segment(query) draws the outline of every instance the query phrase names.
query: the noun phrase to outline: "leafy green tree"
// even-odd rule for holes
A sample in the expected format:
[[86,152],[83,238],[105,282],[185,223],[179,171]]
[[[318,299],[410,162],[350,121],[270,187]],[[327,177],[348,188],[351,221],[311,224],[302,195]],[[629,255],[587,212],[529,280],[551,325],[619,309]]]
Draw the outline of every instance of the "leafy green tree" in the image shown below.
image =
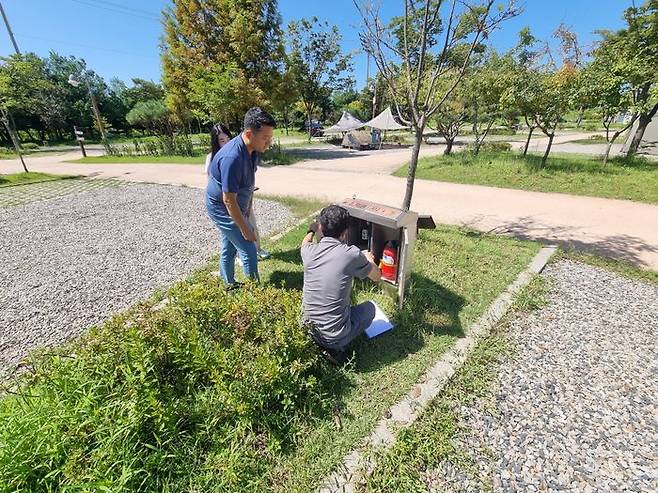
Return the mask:
[[541,55],[538,45],[538,40],[531,34],[530,29],[526,27],[519,32],[519,38],[517,44],[511,49],[509,54],[513,63],[510,82],[508,86],[501,96],[501,107],[504,113],[515,114],[522,116],[528,129],[528,133],[524,147],[523,156],[526,156],[533,133],[537,126],[534,119],[535,109],[535,102],[539,95],[539,84],[538,61]]
[[[51,89],[51,85],[46,76],[43,60],[33,53],[17,54],[1,59],[3,63],[0,66],[0,115],[8,133],[17,151],[20,156],[20,143],[11,115],[15,113],[32,114],[39,115],[45,106],[44,95]],[[21,162],[26,173],[28,170],[21,156]]]
[[[434,121],[438,131],[444,139],[446,143],[446,147],[444,151],[445,156],[451,154],[455,140],[467,122],[470,113],[467,107],[467,99],[464,94],[464,86],[458,85],[437,111]],[[451,80],[446,78],[443,82],[447,84],[452,84]]]
[[[614,58],[608,50],[602,51],[596,50],[594,59],[590,65],[585,68],[582,74],[580,89],[581,97],[588,106],[596,110],[600,115],[606,131],[606,139],[608,144],[604,156],[604,165],[608,161],[611,148],[618,137],[632,126],[639,116],[641,107],[636,98],[638,91],[632,86],[628,84],[622,72],[617,70],[611,70],[615,63]],[[633,115],[624,126],[613,131],[611,127],[619,115],[630,111]]]
[[634,102],[633,106],[638,115],[638,123],[636,131],[632,138],[628,151],[629,156],[636,153],[643,138],[645,130],[658,111],[658,0],[646,0],[641,6],[628,8],[623,14],[628,26],[616,32],[601,32],[603,40],[595,51],[595,58],[605,59],[610,73],[621,78],[632,89]]
[[[112,102],[108,96],[108,87],[104,80],[92,70],[88,69],[84,60],[71,56],[64,56],[52,51],[45,61],[47,76],[54,89],[50,92],[52,112],[50,130],[60,139],[66,134],[73,135],[73,126],[94,128],[96,124],[90,102],[88,87],[94,92],[99,104],[101,114],[106,114]],[[76,87],[68,83],[70,75],[83,82]]]
[[294,79],[294,75],[290,68],[289,64],[286,59],[285,70],[279,79],[278,83],[274,86],[271,97],[273,109],[281,114],[286,133],[288,136],[291,120],[291,114],[294,104],[299,100],[299,94],[296,87]]
[[132,78],[132,87],[127,87],[122,91],[122,95],[125,99],[125,103],[130,109],[139,102],[143,102],[155,100],[158,101],[164,101],[165,93],[161,84],[152,81],[139,78]]
[[[296,90],[304,107],[307,121],[311,121],[316,111],[330,101],[331,94],[335,91],[347,89],[353,85],[353,81],[349,74],[351,70],[351,55],[343,54],[340,46],[341,36],[336,26],[331,27],[326,23],[319,22],[317,18],[313,18],[290,22],[287,31],[289,50],[287,58],[289,70]],[[309,141],[311,137],[311,130],[309,125]]]
[[[472,54],[481,47],[484,40],[503,22],[518,13],[513,1],[498,5],[494,9],[495,0],[440,1],[436,0],[403,0],[403,14],[387,24],[381,19],[380,4],[365,0],[356,3],[364,23],[364,28],[360,35],[363,49],[373,57],[380,75],[386,82],[389,95],[394,101],[396,110],[401,120],[411,126],[414,134],[414,143],[408,171],[406,191],[402,206],[408,210],[411,204],[420,148],[426,126],[460,83],[467,70]],[[460,56],[464,63],[456,70],[455,56]],[[448,78],[452,80],[452,84],[441,83]],[[463,50],[455,50],[457,45],[463,46]]]
[[170,114],[168,109],[162,100],[151,100],[137,102],[125,117],[129,124],[136,127],[141,127],[156,133],[170,133]]
[[478,154],[481,147],[495,121],[503,116],[501,100],[505,91],[509,86],[513,78],[514,71],[511,56],[500,56],[493,51],[485,56],[482,62],[473,68],[465,79],[463,93],[466,98],[466,107],[470,113],[469,117],[475,138],[474,145],[474,153]]
[[[186,122],[193,114],[207,121],[216,119],[217,113],[223,114],[222,107],[227,107],[226,112],[231,119],[228,123],[238,126],[241,119],[236,116],[255,102],[264,106],[268,105],[267,96],[277,84],[283,58],[283,48],[280,21],[276,0],[174,0],[164,14],[163,67],[163,79],[167,104],[181,122]],[[222,98],[213,93],[226,81],[231,83],[230,87],[222,90]],[[204,103],[212,98],[214,107]]]

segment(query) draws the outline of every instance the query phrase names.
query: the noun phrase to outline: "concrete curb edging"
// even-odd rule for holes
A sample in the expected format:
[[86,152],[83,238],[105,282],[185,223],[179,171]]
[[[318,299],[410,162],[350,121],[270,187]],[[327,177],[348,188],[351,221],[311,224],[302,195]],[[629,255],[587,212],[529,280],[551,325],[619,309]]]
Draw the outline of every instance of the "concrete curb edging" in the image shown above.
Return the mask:
[[319,493],[350,493],[355,492],[362,479],[374,471],[375,465],[372,452],[388,449],[394,444],[397,431],[412,424],[421,414],[424,409],[439,393],[475,348],[478,340],[489,333],[495,324],[501,320],[511,305],[516,294],[530,283],[534,275],[541,272],[557,249],[555,246],[546,246],[541,249],[528,266],[493,302],[482,316],[470,327],[466,336],[457,340],[454,346],[430,367],[406,396],[388,410],[376,425],[374,430],[362,443],[360,447],[347,454],[335,471],[326,478],[318,490]]

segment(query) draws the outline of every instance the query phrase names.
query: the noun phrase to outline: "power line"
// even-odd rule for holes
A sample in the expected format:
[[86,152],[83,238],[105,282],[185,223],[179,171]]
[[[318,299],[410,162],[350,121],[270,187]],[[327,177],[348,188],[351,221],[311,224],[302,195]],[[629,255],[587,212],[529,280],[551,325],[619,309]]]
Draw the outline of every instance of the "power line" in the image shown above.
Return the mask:
[[118,8],[108,7],[93,3],[91,3],[87,0],[71,0],[74,2],[94,8],[100,9],[125,15],[133,17],[136,17],[148,20],[159,22],[160,18],[155,15],[146,15],[139,13],[136,11],[122,10]]
[[109,1],[103,0],[86,0],[86,1],[102,5],[109,5],[121,9],[131,12],[144,14],[150,16],[158,18],[159,14],[155,12],[141,9]]
[[84,44],[45,38],[37,36],[27,35],[19,33],[16,33],[19,37],[24,38],[32,39],[54,43],[79,47],[96,50],[111,52],[124,55],[135,56],[154,59],[159,58],[155,56],[137,53],[118,50],[110,48],[107,48]]

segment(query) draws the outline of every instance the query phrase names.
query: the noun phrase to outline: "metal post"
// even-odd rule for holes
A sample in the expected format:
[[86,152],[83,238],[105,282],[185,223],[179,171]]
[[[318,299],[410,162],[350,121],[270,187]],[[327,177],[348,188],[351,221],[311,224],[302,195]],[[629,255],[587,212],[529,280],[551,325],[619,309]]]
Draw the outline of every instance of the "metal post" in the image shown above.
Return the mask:
[[97,125],[101,134],[102,141],[105,143],[106,139],[106,136],[97,102],[90,85],[85,79],[91,100],[92,104],[93,111],[97,122]]
[[20,55],[20,51],[19,49],[13,33],[12,31],[7,17],[1,2],[0,3],[0,13],[1,13],[9,35],[15,50],[16,54]]
[[[8,132],[17,153],[19,157],[24,170],[27,174],[28,170],[24,161],[17,135],[15,133],[10,121],[10,115],[7,109],[2,108],[2,120]],[[15,51],[17,55],[21,54],[3,7],[0,1],[0,12],[2,16]]]
[[74,133],[79,144],[83,157],[87,157],[86,151],[84,145],[84,139],[83,132],[78,130],[76,126],[74,126]]
[[2,119],[5,126],[16,151],[18,155],[24,170],[26,173],[29,172],[24,161],[19,142],[17,137],[10,123],[8,111],[4,107],[1,109]]

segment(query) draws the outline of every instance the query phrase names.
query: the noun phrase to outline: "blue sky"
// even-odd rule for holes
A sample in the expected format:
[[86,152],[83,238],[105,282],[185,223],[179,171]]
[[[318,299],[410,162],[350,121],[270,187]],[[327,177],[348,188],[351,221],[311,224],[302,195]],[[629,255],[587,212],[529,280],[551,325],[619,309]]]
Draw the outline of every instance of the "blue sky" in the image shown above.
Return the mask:
[[[60,53],[84,58],[90,67],[108,80],[115,75],[128,83],[132,77],[160,80],[159,44],[162,28],[156,17],[170,0],[1,0],[10,21],[21,51],[32,51],[45,57],[51,49]],[[536,37],[546,39],[561,22],[577,31],[582,43],[589,44],[596,40],[595,29],[616,29],[624,25],[621,16],[624,9],[631,5],[631,0],[524,0],[525,9],[522,15],[509,21],[491,37],[491,44],[503,51],[515,43],[518,30],[529,25]],[[297,18],[315,16],[338,26],[344,37],[343,45],[346,52],[359,49],[358,36],[359,16],[351,0],[312,1],[278,0],[284,23]],[[366,76],[366,56],[360,53],[354,60],[357,88],[361,87]],[[3,25],[0,25],[0,56],[11,54],[13,50]],[[395,15],[403,2],[394,0],[385,0],[384,16]],[[131,14],[127,15],[120,12],[121,5],[131,8]]]

